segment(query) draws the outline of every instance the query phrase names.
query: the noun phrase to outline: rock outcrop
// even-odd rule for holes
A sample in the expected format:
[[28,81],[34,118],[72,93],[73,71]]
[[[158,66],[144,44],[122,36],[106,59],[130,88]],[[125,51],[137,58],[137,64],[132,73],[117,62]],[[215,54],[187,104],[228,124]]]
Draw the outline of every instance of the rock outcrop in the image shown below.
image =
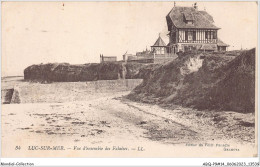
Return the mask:
[[138,63],[137,63],[110,62],[112,63],[93,63],[81,65],[71,65],[67,63],[54,63],[34,65],[27,67],[24,71],[24,79],[28,81],[34,81],[43,83],[47,82],[67,82],[88,81],[105,80],[128,79],[135,79],[139,78],[137,74],[139,73],[139,69],[147,65]]
[[11,102],[14,90],[13,88],[11,89],[2,89],[1,92],[1,103],[4,104],[10,104]]

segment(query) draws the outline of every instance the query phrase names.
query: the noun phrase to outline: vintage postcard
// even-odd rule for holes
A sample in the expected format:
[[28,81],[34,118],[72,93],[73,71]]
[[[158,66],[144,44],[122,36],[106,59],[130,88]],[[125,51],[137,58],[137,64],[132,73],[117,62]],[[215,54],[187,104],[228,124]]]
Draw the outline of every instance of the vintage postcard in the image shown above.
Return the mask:
[[209,2],[205,1],[193,2],[170,1],[166,2],[57,2],[2,2],[2,29],[1,118],[1,157],[134,157],[172,158],[178,157],[258,157],[258,139],[257,128],[258,124],[256,75],[258,47],[258,5],[257,1],[245,2]]

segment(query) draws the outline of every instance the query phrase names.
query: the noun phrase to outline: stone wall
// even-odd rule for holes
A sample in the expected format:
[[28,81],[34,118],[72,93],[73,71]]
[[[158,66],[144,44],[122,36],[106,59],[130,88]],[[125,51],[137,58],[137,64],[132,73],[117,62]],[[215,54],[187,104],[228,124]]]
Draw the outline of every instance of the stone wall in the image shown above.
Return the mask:
[[46,84],[36,83],[31,83],[25,82],[21,84],[14,87],[13,96],[9,99],[9,103],[59,103],[77,101],[82,101],[93,100],[98,98],[102,98],[106,96],[113,95],[116,93],[123,92],[131,91],[138,85],[142,82],[142,79],[126,79],[124,80],[105,80],[86,82],[59,82]]

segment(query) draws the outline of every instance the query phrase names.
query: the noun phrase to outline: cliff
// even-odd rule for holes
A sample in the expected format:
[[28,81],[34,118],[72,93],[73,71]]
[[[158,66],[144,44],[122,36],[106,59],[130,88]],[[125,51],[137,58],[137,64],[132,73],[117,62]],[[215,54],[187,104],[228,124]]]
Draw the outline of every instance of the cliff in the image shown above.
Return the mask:
[[[177,58],[177,59],[165,65],[161,65],[160,67],[156,67],[146,72],[146,76],[142,84],[136,87],[128,96],[131,100],[168,105],[179,105],[191,107],[199,109],[206,109],[229,110],[248,113],[249,112],[254,112],[255,106],[255,49],[247,51],[240,51],[237,57],[237,51],[235,56],[220,53],[216,54],[212,53],[185,53]],[[232,55],[232,52],[227,53]]]
[[126,79],[134,79],[139,78],[137,75],[140,68],[146,66],[145,64],[137,63],[130,63],[114,62],[112,63],[102,63],[100,64],[96,63],[92,63],[80,65],[71,65],[67,63],[54,63],[34,65],[27,67],[24,71],[24,79],[28,81],[45,82],[70,82],[85,81],[108,80],[112,80],[125,78]]

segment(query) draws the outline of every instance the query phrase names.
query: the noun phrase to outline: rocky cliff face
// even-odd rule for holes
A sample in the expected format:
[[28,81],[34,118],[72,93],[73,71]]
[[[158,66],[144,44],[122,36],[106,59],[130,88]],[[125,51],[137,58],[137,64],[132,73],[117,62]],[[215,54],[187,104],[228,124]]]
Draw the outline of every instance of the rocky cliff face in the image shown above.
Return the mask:
[[139,78],[137,74],[138,74],[140,68],[146,66],[145,64],[137,63],[129,63],[116,62],[112,63],[105,63],[97,64],[93,63],[81,65],[71,65],[67,63],[55,63],[46,64],[34,65],[27,67],[24,71],[24,79],[28,81],[45,82],[66,82],[89,81],[103,80],[128,79],[132,79]]
[[[134,89],[128,97],[133,100],[168,105],[180,105],[202,109],[232,110],[242,112],[254,112],[255,104],[255,49],[247,51],[240,51],[238,57],[236,52],[237,57],[233,59],[232,55],[226,56],[228,54],[200,53],[201,54],[190,53],[182,55],[174,61],[162,66],[154,68],[147,72],[145,77],[143,83]],[[231,51],[229,54],[233,54]]]

